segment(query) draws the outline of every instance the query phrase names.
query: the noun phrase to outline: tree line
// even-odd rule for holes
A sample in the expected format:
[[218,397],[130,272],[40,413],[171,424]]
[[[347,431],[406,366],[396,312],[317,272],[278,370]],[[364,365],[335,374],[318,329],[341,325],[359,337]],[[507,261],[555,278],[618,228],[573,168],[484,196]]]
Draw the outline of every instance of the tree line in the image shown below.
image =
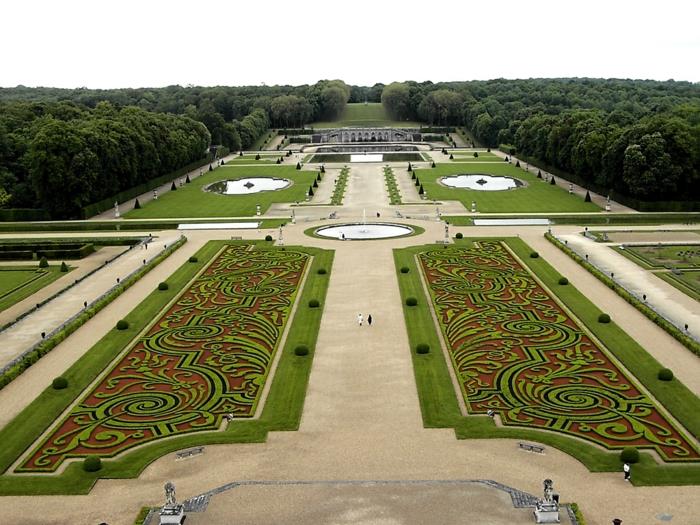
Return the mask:
[[92,110],[70,102],[15,102],[0,102],[0,192],[6,208],[44,208],[54,218],[76,218],[85,205],[104,199],[156,177],[167,174],[205,157],[210,143],[210,135],[206,126],[185,116],[150,112],[134,107],[116,108],[108,102],[99,102]]
[[[492,147],[507,143],[522,154],[574,175],[586,183],[641,199],[660,200],[697,200],[700,174],[700,86],[689,82],[588,79],[583,78],[473,81],[436,83],[411,81],[373,86],[349,86],[339,80],[326,80],[303,86],[181,87],[100,90],[15,87],[0,89],[0,100],[27,100],[57,103],[69,101],[80,107],[93,108],[106,101],[116,108],[135,106],[150,112],[183,115],[206,125],[214,144],[223,144],[233,151],[250,148],[268,128],[300,128],[320,120],[332,120],[341,114],[347,102],[381,101],[394,119],[420,121],[432,126],[465,126],[480,143]],[[5,198],[0,191],[0,206]]]
[[21,86],[13,88],[0,88],[0,101],[22,100],[29,101],[54,102],[69,101],[87,108],[94,108],[101,102],[108,102],[115,107],[135,106],[150,112],[183,115],[205,124],[211,135],[212,143],[225,145],[232,151],[250,148],[269,127],[282,128],[300,128],[319,120],[333,120],[341,114],[348,101],[378,101],[384,85],[378,85],[376,89],[347,86],[342,80],[322,80],[313,85],[293,86],[194,87],[171,86],[162,88],[115,89],[109,90],[42,88],[28,88]]
[[700,86],[689,82],[586,79],[545,79],[511,80],[498,79],[490,81],[455,82],[439,84],[408,82],[390,84],[382,91],[381,100],[388,112],[397,120],[419,120],[434,125],[465,126],[479,142],[487,146],[510,145],[519,153],[574,175],[583,183],[643,200],[700,200]]

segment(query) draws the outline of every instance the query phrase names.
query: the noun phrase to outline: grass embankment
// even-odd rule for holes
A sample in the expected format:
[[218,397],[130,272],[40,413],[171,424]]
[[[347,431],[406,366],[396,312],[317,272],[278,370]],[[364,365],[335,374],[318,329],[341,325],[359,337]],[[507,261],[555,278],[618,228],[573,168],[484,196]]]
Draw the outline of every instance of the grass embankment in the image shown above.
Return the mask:
[[[317,175],[316,171],[295,170],[295,166],[233,166],[227,164],[198,178],[174,191],[167,192],[154,201],[149,201],[141,209],[129,211],[125,216],[130,219],[176,218],[215,217],[251,217],[256,215],[256,205],[260,204],[263,214],[273,203],[284,202],[304,201],[309,188]],[[293,185],[277,191],[267,191],[246,195],[224,195],[204,190],[204,187],[218,181],[233,180],[250,177],[270,177],[290,179]]]
[[[411,349],[414,370],[424,425],[429,428],[444,427],[454,428],[458,438],[506,438],[536,441],[556,448],[578,459],[591,471],[620,471],[619,452],[607,452],[600,448],[554,432],[515,427],[497,427],[489,417],[479,415],[461,416],[455,392],[448,370],[448,365],[440,349],[440,341],[430,311],[430,299],[425,295],[414,256],[424,250],[436,248],[432,244],[393,251]],[[531,250],[521,239],[505,239],[507,244],[520,259],[540,280],[552,292],[574,313],[583,324],[652,394],[693,436],[700,434],[700,400],[676,379],[669,382],[658,381],[656,374],[662,366],[627,334],[614,323],[602,324],[597,321],[600,310],[572,285],[562,286],[558,284],[561,275],[541,258],[533,259],[529,257]],[[640,463],[635,466],[634,485],[681,485],[700,484],[700,465],[658,465],[649,454],[642,453]],[[431,352],[420,356],[414,350],[419,343],[430,344]],[[405,307],[406,297],[418,297],[418,306]],[[464,239],[456,243],[470,246],[475,239]],[[400,273],[400,267],[408,267],[409,273]]]
[[[196,253],[199,263],[186,263],[167,279],[169,290],[155,290],[137,307],[125,317],[130,327],[121,331],[112,329],[80,359],[62,375],[69,381],[65,390],[54,390],[50,385],[14,419],[0,431],[0,471],[6,473],[0,477],[0,495],[36,494],[86,494],[98,478],[135,478],[151,462],[169,453],[192,446],[223,443],[248,443],[265,441],[268,430],[296,430],[299,424],[323,308],[310,308],[306,306],[311,298],[317,299],[323,306],[333,259],[333,251],[308,248],[302,250],[314,256],[305,284],[298,296],[298,307],[292,322],[260,419],[248,421],[237,421],[222,432],[209,432],[189,434],[154,443],[123,454],[116,459],[103,461],[101,470],[93,473],[84,472],[80,461],[71,463],[60,475],[37,475],[23,476],[9,475],[5,472],[23,452],[33,445],[44,430],[58,419],[59,415],[79,397],[89,385],[132,341],[181,291],[191,280],[219,251],[226,241],[211,241]],[[309,349],[309,356],[294,356],[294,347],[304,343]],[[268,244],[259,242],[258,249],[273,249]],[[325,268],[328,273],[318,274],[319,268]]]
[[[477,202],[477,211],[485,213],[503,212],[508,213],[524,212],[528,213],[547,212],[593,212],[600,211],[599,207],[590,202],[586,203],[582,197],[569,193],[564,187],[547,183],[531,173],[506,163],[460,163],[455,162],[447,164],[437,164],[435,168],[416,169],[415,172],[429,198],[435,200],[457,200],[463,203],[466,209],[470,211],[472,201]],[[512,177],[527,183],[524,187],[500,191],[485,191],[450,188],[438,183],[438,178],[460,174],[481,174]]]
[[68,273],[66,272],[60,272],[60,265],[42,269],[26,266],[0,266],[0,311],[7,309],[33,294]]
[[421,123],[414,121],[396,121],[390,117],[381,103],[352,103],[347,105],[338,119],[333,121],[325,121],[312,123],[310,126],[314,128],[358,127],[402,127],[419,128]]

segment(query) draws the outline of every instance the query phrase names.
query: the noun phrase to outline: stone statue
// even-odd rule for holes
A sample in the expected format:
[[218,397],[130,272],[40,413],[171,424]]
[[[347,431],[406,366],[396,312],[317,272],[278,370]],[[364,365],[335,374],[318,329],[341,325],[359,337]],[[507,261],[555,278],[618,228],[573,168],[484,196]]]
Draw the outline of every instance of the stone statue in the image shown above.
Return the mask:
[[544,497],[537,502],[535,509],[533,512],[536,522],[537,523],[560,523],[559,510],[559,506],[558,502],[559,496],[553,492],[553,482],[550,478],[543,481],[544,493]]
[[553,481],[550,479],[545,479],[543,483],[544,489],[544,501],[547,502],[551,502],[553,501],[552,497],[553,491]]
[[186,518],[183,504],[178,504],[176,500],[175,486],[172,482],[168,481],[164,486],[166,500],[165,504],[161,509],[159,515],[159,525],[183,525]]
[[175,485],[169,481],[164,486],[166,501],[166,505],[177,505],[176,500]]

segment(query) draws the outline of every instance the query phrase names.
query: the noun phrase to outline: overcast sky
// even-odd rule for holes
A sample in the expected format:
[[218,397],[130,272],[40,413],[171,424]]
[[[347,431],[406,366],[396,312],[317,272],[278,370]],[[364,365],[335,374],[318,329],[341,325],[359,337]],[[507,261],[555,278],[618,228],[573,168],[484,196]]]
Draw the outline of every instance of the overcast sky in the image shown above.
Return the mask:
[[605,77],[700,81],[700,3],[696,0],[635,1],[623,0],[478,0],[409,1],[405,0],[247,0],[243,1],[195,0],[8,0],[0,3],[0,86],[36,86],[105,88],[179,85],[236,85],[311,84],[321,79],[339,78],[350,84],[363,85],[405,80],[430,81],[546,77]]

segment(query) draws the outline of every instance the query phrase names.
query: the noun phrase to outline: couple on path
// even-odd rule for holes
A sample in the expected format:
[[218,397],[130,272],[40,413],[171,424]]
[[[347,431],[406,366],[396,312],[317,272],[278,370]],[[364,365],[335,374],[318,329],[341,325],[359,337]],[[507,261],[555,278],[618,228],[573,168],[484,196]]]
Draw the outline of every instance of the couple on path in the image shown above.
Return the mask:
[[[363,317],[362,313],[359,313],[357,317],[358,325],[361,326],[363,325]],[[372,315],[370,314],[368,314],[367,321],[368,326],[371,326],[372,324]]]

